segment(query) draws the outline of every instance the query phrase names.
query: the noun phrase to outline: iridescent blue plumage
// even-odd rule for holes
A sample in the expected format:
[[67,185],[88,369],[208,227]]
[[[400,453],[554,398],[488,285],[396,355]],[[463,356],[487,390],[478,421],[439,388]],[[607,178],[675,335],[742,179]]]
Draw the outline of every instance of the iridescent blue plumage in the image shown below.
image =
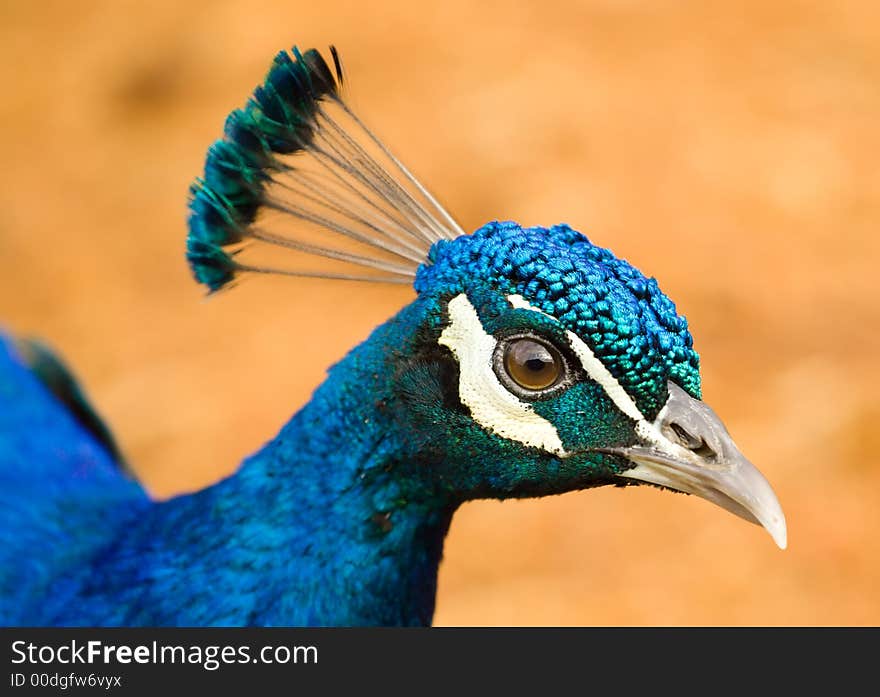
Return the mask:
[[53,582],[74,570],[89,568],[97,551],[150,503],[139,485],[122,472],[106,448],[56,397],[35,375],[9,340],[0,334],[0,625],[41,623],[38,610],[31,608],[44,602]]
[[[335,52],[336,77],[316,51],[281,53],[246,107],[229,116],[224,136],[208,150],[203,178],[191,188],[187,257],[197,280],[214,292],[246,272],[413,282],[418,297],[333,367],[308,404],[234,474],[206,489],[157,503],[110,460],[99,430],[82,428],[0,338],[0,622],[5,624],[124,625],[338,625],[430,623],[444,537],[456,508],[470,499],[541,496],[607,484],[653,483],[703,496],[750,520],[760,520],[784,544],[784,521],[768,485],[739,454],[712,412],[700,402],[699,362],[687,324],[655,281],[566,225],[524,228],[512,222],[494,222],[466,236],[446,211],[349,109],[337,92],[341,74]],[[260,266],[239,260],[247,240],[383,272],[383,276]],[[282,226],[312,224],[341,245],[297,238]],[[346,119],[357,135],[339,125]]]
[[465,291],[476,278],[485,279],[501,292],[521,294],[588,342],[614,375],[634,398],[644,413],[655,415],[662,405],[666,380],[672,377],[695,397],[700,395],[699,361],[685,318],[677,313],[674,304],[661,292],[655,279],[646,277],[638,270],[606,249],[593,245],[585,236],[566,225],[524,228],[513,222],[489,223],[467,237],[436,243],[429,253],[429,263],[421,267],[415,282],[416,291],[425,292],[441,287],[449,294]]

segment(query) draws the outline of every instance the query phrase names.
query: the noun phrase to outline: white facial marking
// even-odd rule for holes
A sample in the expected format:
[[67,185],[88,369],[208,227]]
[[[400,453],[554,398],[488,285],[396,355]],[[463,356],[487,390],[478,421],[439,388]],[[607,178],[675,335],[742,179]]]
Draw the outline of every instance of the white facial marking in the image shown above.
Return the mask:
[[580,360],[583,367],[591,379],[599,384],[619,410],[636,421],[643,421],[644,417],[632,399],[606,367],[595,355],[587,344],[579,337],[571,331],[566,331],[566,335],[573,350]]
[[[571,331],[566,331],[566,335],[572,348],[590,379],[600,385],[606,394],[620,411],[636,421],[636,434],[645,442],[649,443],[670,456],[692,459],[693,453],[667,439],[658,428],[663,411],[657,418],[654,423],[648,422],[635,403],[606,367],[595,355],[589,346],[579,337]],[[558,322],[556,318],[531,304],[520,295],[510,295],[506,298],[515,309],[524,309],[539,313]]]
[[534,412],[532,405],[519,399],[502,385],[493,368],[493,358],[497,343],[495,337],[485,332],[477,314],[466,294],[462,293],[451,300],[448,305],[450,324],[441,333],[438,343],[449,348],[458,360],[460,373],[459,386],[459,396],[463,404],[468,407],[474,420],[488,430],[502,437],[564,457],[566,453],[554,424]]
[[526,300],[523,296],[517,294],[507,295],[507,300],[514,309],[525,309],[545,316],[558,323],[560,321],[551,315],[534,306]]
[[[600,385],[619,410],[637,422],[646,420],[631,398],[584,341],[571,331],[566,331],[566,335],[573,350],[590,378]],[[533,306],[520,295],[509,295],[508,300],[514,308],[530,310],[551,318],[558,322],[554,317]]]

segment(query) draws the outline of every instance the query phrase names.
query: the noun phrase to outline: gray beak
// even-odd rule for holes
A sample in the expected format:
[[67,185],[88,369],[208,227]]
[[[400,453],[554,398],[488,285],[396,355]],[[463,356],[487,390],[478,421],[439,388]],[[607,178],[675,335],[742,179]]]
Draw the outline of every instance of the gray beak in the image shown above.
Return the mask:
[[669,382],[669,400],[652,424],[643,421],[639,434],[645,444],[624,448],[609,449],[605,451],[625,457],[636,465],[618,476],[651,483],[704,498],[749,521],[763,526],[782,550],[787,546],[787,532],[785,518],[775,493],[763,475],[742,455],[719,418],[707,404],[691,397],[677,385]]

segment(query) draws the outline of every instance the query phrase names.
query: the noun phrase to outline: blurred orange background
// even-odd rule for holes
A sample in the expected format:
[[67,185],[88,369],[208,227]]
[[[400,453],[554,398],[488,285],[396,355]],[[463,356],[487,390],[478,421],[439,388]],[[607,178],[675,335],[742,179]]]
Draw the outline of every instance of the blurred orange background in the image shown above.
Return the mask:
[[788,518],[790,547],[781,553],[766,533],[701,500],[652,489],[602,489],[533,501],[468,503],[454,518],[440,575],[436,624],[575,625],[880,624],[880,360],[880,305],[876,277],[880,246],[880,11],[876,2],[681,2],[361,3],[246,0],[225,2],[4,2],[0,7],[0,77],[4,86],[0,135],[0,323],[13,332],[41,335],[64,352],[150,490],[161,497],[213,482],[271,437],[322,380],[325,369],[413,296],[407,288],[274,278],[256,278],[209,301],[189,276],[183,257],[187,189],[228,111],[242,104],[281,48],[338,45],[349,73],[351,102],[468,230],[496,218],[546,225],[566,221],[656,278],[689,319],[703,361],[704,393],[743,449],[774,485]]

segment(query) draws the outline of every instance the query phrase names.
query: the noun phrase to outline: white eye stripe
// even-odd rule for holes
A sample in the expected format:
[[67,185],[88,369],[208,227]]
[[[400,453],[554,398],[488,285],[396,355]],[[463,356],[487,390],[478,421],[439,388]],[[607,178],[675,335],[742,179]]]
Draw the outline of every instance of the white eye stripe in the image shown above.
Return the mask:
[[602,362],[598,359],[587,344],[579,337],[571,331],[566,331],[566,336],[573,350],[587,374],[593,381],[599,384],[619,410],[637,422],[646,420],[644,416],[631,398]]
[[[663,436],[657,425],[661,419],[659,414],[654,423],[649,422],[641,412],[633,400],[585,342],[571,331],[566,331],[566,336],[572,348],[589,378],[601,386],[603,390],[619,410],[636,422],[636,432],[643,442],[650,443],[662,451],[673,456],[681,457],[684,449]],[[559,323],[558,319],[534,306],[520,295],[510,295],[506,297],[513,308],[525,309],[538,313]]]
[[495,337],[485,332],[477,314],[466,294],[462,293],[451,300],[448,305],[450,322],[440,335],[438,343],[451,349],[459,364],[459,397],[464,405],[468,407],[474,420],[488,430],[502,437],[561,456],[567,455],[556,429],[553,424],[535,412],[532,405],[519,399],[502,385],[493,368],[493,358],[497,343]]
[[517,294],[507,295],[507,300],[514,309],[525,309],[542,315],[549,318],[559,324],[559,320],[555,317],[532,305],[522,296]]
[[[631,398],[602,362],[595,355],[588,345],[579,337],[571,331],[566,331],[566,336],[573,351],[580,361],[583,368],[591,380],[599,384],[619,410],[637,422],[645,421],[645,418]],[[558,322],[556,318],[533,306],[520,295],[509,295],[507,299],[513,308],[524,309],[539,313]]]

